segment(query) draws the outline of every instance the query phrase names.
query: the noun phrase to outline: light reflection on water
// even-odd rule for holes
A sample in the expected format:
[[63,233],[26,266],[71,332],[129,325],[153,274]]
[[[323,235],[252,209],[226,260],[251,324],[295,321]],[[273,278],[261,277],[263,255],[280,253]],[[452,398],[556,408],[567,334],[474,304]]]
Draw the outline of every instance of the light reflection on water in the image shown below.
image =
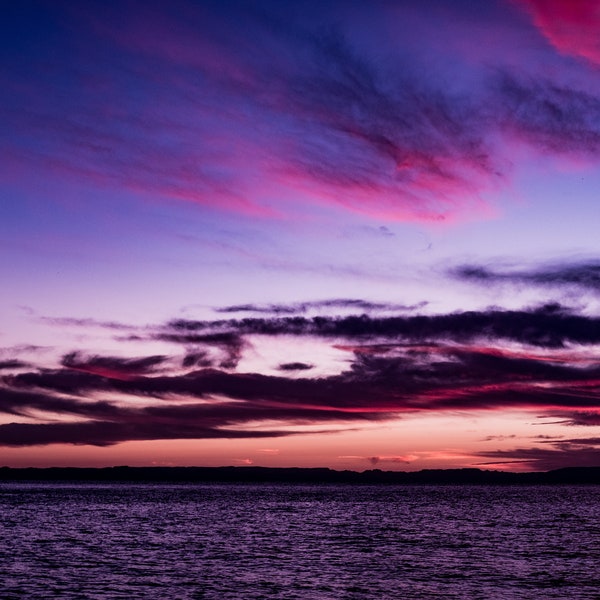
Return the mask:
[[212,600],[279,599],[285,600],[454,598],[467,599],[600,599],[598,572],[600,561],[600,487],[365,487],[343,486],[108,484],[4,484],[0,485],[0,599],[208,599]]

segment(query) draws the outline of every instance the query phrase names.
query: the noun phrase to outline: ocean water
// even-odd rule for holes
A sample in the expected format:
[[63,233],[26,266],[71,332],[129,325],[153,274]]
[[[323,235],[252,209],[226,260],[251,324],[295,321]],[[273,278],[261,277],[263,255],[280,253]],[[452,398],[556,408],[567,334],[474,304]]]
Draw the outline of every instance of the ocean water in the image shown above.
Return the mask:
[[154,484],[42,484],[0,483],[0,599],[208,599],[215,600],[280,599],[284,600],[456,598],[467,599],[600,599],[600,486],[574,487],[399,487]]

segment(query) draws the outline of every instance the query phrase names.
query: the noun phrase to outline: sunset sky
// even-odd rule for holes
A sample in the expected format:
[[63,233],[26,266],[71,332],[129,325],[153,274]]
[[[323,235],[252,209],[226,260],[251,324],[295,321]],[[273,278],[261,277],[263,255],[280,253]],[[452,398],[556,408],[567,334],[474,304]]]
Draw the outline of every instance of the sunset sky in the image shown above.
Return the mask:
[[21,1],[4,3],[0,29],[0,466],[206,465],[317,466],[357,470],[474,467],[524,471],[600,464],[600,5],[596,0],[148,1]]

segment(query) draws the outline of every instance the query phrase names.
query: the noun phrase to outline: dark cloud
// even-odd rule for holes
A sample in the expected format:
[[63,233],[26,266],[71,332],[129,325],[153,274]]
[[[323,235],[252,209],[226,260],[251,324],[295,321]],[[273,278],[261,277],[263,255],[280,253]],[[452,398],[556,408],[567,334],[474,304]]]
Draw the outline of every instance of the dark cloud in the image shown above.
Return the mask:
[[587,438],[575,438],[545,439],[541,443],[553,444],[559,447],[572,446],[598,446],[600,450],[600,437],[591,437]]
[[213,361],[209,356],[208,351],[202,350],[187,353],[184,357],[182,361],[182,367],[186,368],[195,367],[206,368],[214,366]]
[[[190,352],[184,360],[193,363],[193,357],[197,358],[196,364],[199,366],[211,366],[217,363],[220,368],[231,369],[235,368],[242,356],[242,352],[249,344],[241,335],[233,331],[226,332],[204,333],[205,334],[170,332],[161,333],[154,335],[155,339],[194,347],[201,346],[216,348],[220,350],[222,354],[220,358],[214,357],[209,357],[208,353],[202,350],[195,350]],[[176,331],[181,328],[174,327]]]
[[464,280],[487,285],[493,283],[510,283],[545,286],[572,286],[594,291],[600,291],[600,262],[591,261],[575,263],[543,265],[536,268],[526,269],[500,269],[482,265],[462,265],[449,271],[451,275]]
[[[262,435],[286,435],[286,425],[295,424],[294,432],[332,422],[349,424],[395,418],[419,412],[524,409],[566,425],[597,425],[600,412],[600,361],[579,346],[600,343],[600,319],[573,313],[555,303],[534,309],[515,311],[489,310],[436,315],[277,316],[209,321],[177,320],[146,329],[147,338],[184,346],[184,355],[122,357],[67,353],[56,367],[25,365],[15,359],[6,359],[4,373],[0,378],[0,412],[39,419],[35,426],[23,423],[0,426],[0,443],[17,444],[15,432],[22,432],[21,445],[59,438],[76,443],[110,444],[125,439],[250,436],[249,424]],[[346,352],[347,360],[338,374],[310,376],[313,364],[302,362],[281,363],[278,375],[235,371],[254,335],[309,337]],[[354,301],[321,301],[318,306],[357,306]],[[78,435],[69,421],[75,416],[85,425]],[[52,419],[44,423],[39,411]],[[254,423],[270,424],[257,430]],[[298,371],[307,371],[308,376],[298,377]]]
[[101,401],[86,401],[74,398],[70,398],[46,392],[0,387],[0,412],[13,415],[28,416],[32,410],[61,415],[88,417],[103,417],[116,416],[119,411],[115,405],[109,402]]
[[157,335],[157,339],[182,343],[192,343],[202,340],[205,334],[200,332],[218,331],[239,335],[288,335],[324,337],[337,339],[391,341],[402,342],[450,340],[464,342],[478,339],[499,340],[510,340],[539,347],[560,348],[569,343],[592,344],[600,342],[600,319],[571,313],[553,303],[530,310],[505,311],[501,310],[472,311],[440,315],[431,315],[378,317],[366,315],[339,317],[318,316],[310,318],[301,316],[270,318],[252,318],[211,321],[175,320],[167,323],[166,332]]
[[594,426],[600,426],[600,411],[574,411],[576,412],[564,413],[554,413],[554,416],[565,419],[559,422],[567,425]]
[[29,366],[27,364],[19,360],[13,359],[8,360],[0,360],[0,370],[9,370],[16,369]]
[[286,371],[292,371],[309,370],[315,366],[310,364],[299,362],[292,362],[290,363],[284,363],[279,365],[279,370]]
[[44,389],[66,394],[79,395],[91,390],[113,390],[118,383],[127,379],[122,377],[115,378],[104,375],[69,369],[40,369],[36,371],[31,371],[2,377],[2,383],[15,389],[23,390],[28,389]]
[[[116,389],[146,398],[150,395],[180,393],[208,398],[213,394],[225,395],[232,400],[212,402],[151,405],[142,406],[84,400],[39,393],[0,389],[0,410],[5,413],[25,416],[33,409],[46,411],[64,416],[81,416],[83,420],[76,422],[62,422],[55,419],[40,423],[16,423],[0,424],[0,445],[21,446],[62,442],[78,444],[108,445],[127,440],[268,437],[298,434],[302,432],[271,427],[267,429],[243,428],[247,423],[259,421],[277,421],[284,425],[306,425],[331,422],[342,422],[379,418],[366,410],[362,412],[348,413],[336,407],[322,409],[317,403],[296,405],[279,397],[285,386],[283,380],[273,381],[257,375],[235,376],[225,373],[208,371],[177,378],[145,378],[136,384],[121,381]],[[310,385],[296,392],[295,399],[307,396]],[[115,389],[106,385],[102,390],[107,391]],[[42,377],[34,383],[43,385]],[[57,388],[51,381],[49,388]]]
[[515,462],[525,463],[530,470],[541,471],[547,471],[576,465],[583,467],[595,467],[600,466],[600,445],[597,439],[594,440],[574,440],[557,442],[553,449],[536,447],[528,448],[519,448],[511,450],[499,450],[488,452],[479,452],[478,456],[494,459],[494,462],[488,462],[482,463],[489,465],[493,464],[499,466]]
[[144,374],[152,373],[158,367],[164,364],[168,357],[158,355],[145,357],[127,358],[99,356],[85,356],[75,351],[64,356],[61,363],[64,367],[83,372],[117,379],[134,377]]
[[393,311],[414,310],[425,307],[425,302],[412,305],[408,305],[393,303],[387,303],[375,302],[359,299],[329,299],[331,300],[314,301],[310,301],[286,304],[247,304],[235,305],[213,309],[218,313],[233,313],[244,312],[274,314],[300,314],[305,313],[311,310],[328,309],[332,308],[364,311],[368,312],[377,311]]
[[371,456],[367,457],[363,457],[374,466],[382,462],[395,463],[410,464],[411,460],[409,460],[409,457],[401,456]]
[[148,423],[101,421],[89,421],[81,423],[48,423],[36,424],[12,423],[0,425],[0,445],[17,447],[58,443],[82,445],[109,446],[120,442],[137,440],[174,439],[204,439],[225,438],[229,439],[275,437],[286,435],[293,435],[293,433],[281,431],[237,431],[233,430],[221,431],[196,425],[186,424],[183,420],[176,425],[166,428],[160,423]]
[[[236,373],[213,369],[204,369],[172,374],[138,374],[134,376],[109,378],[95,373],[68,368],[14,374],[1,378],[0,409],[8,414],[27,415],[32,410],[42,410],[69,416],[77,415],[89,421],[90,443],[111,443],[130,430],[131,439],[154,439],[158,436],[170,439],[178,437],[227,437],[231,435],[252,435],[244,429],[245,424],[260,422],[281,423],[282,427],[261,428],[260,435],[285,435],[284,424],[315,425],[331,422],[344,423],[389,419],[416,412],[502,410],[509,408],[536,410],[543,415],[560,417],[566,423],[597,419],[600,406],[600,364],[587,362],[581,365],[567,358],[520,355],[486,347],[433,344],[407,344],[389,348],[387,352],[365,352],[362,346],[346,370],[338,375],[310,378],[264,375],[257,373]],[[47,432],[29,441],[36,444],[47,434],[72,431],[63,423],[49,422],[33,428],[0,428],[0,442],[17,444],[13,437],[2,438],[2,431]],[[115,431],[102,442],[97,423],[115,423]],[[114,392],[138,401],[105,402],[96,399]],[[83,443],[86,428],[82,428],[76,443]],[[19,444],[28,444],[27,437],[21,437]],[[73,440],[75,434],[69,433],[65,441]],[[296,369],[302,364],[289,363]]]
[[234,305],[213,309],[218,313],[226,313],[251,312],[258,313],[281,314],[292,314],[303,311],[303,309],[297,305],[269,304],[265,305],[251,304],[242,304],[240,305]]

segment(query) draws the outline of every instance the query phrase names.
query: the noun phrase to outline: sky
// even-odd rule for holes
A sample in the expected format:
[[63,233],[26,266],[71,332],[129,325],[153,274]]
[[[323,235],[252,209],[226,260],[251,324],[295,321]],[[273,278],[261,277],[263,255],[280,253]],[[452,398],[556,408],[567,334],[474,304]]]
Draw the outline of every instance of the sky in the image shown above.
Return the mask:
[[302,0],[64,2],[24,0],[3,5],[0,37],[0,466],[235,465],[401,470],[471,467],[521,471],[600,465],[600,10],[596,0]]

